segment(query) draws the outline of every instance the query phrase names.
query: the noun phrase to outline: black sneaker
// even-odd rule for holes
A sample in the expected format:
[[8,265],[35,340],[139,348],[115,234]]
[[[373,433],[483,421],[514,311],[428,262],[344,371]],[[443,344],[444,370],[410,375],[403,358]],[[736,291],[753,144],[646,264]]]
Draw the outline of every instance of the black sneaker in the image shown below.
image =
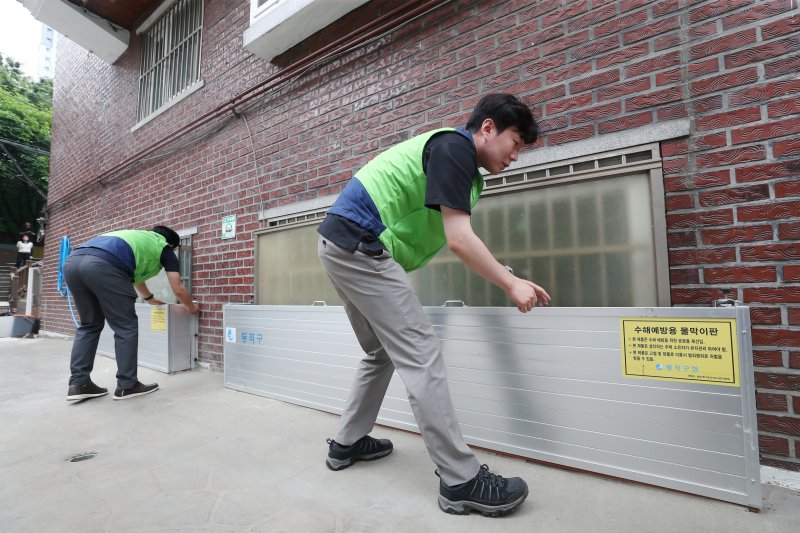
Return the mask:
[[528,488],[526,483],[519,477],[504,478],[489,471],[488,466],[484,464],[480,468],[479,472],[471,481],[455,486],[449,486],[440,481],[440,493],[438,500],[440,508],[447,513],[463,515],[469,514],[472,509],[479,512],[484,516],[495,517],[509,514],[518,508],[528,495]]
[[73,385],[69,386],[66,401],[77,401],[102,396],[108,394],[108,390],[98,386],[92,382],[81,385]]
[[138,381],[132,388],[124,389],[118,386],[115,391],[113,398],[115,400],[121,400],[143,395],[156,391],[158,388],[158,384],[153,384],[145,385]]
[[363,437],[350,446],[344,446],[331,439],[325,439],[329,446],[329,452],[326,461],[326,465],[332,470],[336,471],[341,470],[350,466],[357,461],[369,461],[378,459],[389,455],[393,449],[392,443],[386,439],[375,439],[368,435]]

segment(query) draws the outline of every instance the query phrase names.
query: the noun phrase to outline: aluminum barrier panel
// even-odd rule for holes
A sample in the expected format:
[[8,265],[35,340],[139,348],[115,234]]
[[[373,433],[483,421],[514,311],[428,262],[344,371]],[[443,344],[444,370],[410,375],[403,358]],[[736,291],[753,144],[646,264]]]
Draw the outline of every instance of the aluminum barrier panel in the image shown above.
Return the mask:
[[[197,350],[197,341],[196,336],[197,318],[189,313],[183,305],[169,304],[157,306],[135,303],[139,329],[138,365],[168,373],[177,372],[193,368]],[[113,358],[115,357],[114,342],[114,332],[106,322],[99,341],[97,353]]]
[[[451,392],[463,433],[470,444],[515,455],[733,502],[757,509],[762,508],[749,313],[748,307],[706,308],[542,308],[523,315],[513,308],[428,308],[446,360]],[[333,413],[341,413],[362,353],[342,307],[225,305],[224,379],[226,387]],[[395,428],[418,431],[402,381],[394,374],[377,421]]]

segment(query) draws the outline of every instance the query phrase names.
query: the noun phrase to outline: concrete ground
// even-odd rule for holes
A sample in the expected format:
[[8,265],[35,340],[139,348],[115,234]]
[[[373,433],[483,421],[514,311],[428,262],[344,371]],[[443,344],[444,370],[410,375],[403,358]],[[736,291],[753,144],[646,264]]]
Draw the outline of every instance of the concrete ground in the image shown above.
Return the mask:
[[[384,459],[333,473],[324,466],[325,438],[334,434],[337,416],[225,389],[222,374],[202,369],[170,376],[140,368],[141,382],[158,382],[162,389],[148,396],[114,402],[110,395],[76,404],[66,403],[69,339],[38,338],[0,340],[0,532],[193,531],[229,532],[250,531],[306,533],[321,532],[572,532],[800,532],[800,492],[764,484],[764,511],[755,514],[737,505],[478,452],[479,459],[500,474],[522,476],[532,488],[530,497],[514,515],[498,519],[444,514],[436,504],[438,481],[420,436],[378,427],[372,434],[393,439],[395,452]],[[114,391],[114,361],[99,356],[92,376],[95,382]],[[97,452],[95,458],[73,463],[67,459],[82,452]]]

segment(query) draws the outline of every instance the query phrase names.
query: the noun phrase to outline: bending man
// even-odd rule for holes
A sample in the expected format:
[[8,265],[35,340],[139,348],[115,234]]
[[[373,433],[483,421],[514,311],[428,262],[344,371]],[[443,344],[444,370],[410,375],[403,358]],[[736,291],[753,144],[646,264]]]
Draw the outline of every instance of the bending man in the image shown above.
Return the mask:
[[496,174],[516,160],[523,145],[535,142],[539,129],[528,107],[511,94],[490,94],[480,100],[465,128],[443,128],[414,137],[382,153],[361,169],[342,191],[319,228],[318,251],[321,261],[343,304],[366,357],[361,362],[334,440],[329,440],[328,467],[338,471],[358,461],[382,458],[392,452],[391,441],[369,437],[394,369],[403,380],[420,432],[440,477],[439,504],[443,511],[465,515],[473,509],[491,517],[506,514],[520,506],[529,490],[521,478],[502,478],[480,464],[462,436],[453,408],[439,341],[405,273],[423,267],[445,244],[473,271],[504,290],[522,313],[549,302],[549,295],[539,285],[516,277],[498,262],[472,230],[469,216],[484,186],[479,167]]
[[94,384],[90,377],[101,332],[106,319],[114,332],[115,350],[117,365],[117,387],[112,398],[116,400],[127,399],[153,392],[159,388],[157,384],[144,385],[137,379],[138,349],[138,319],[135,312],[136,290],[150,305],[163,305],[163,301],[157,300],[144,282],[164,269],[171,288],[178,300],[193,314],[199,313],[199,308],[192,300],[190,293],[181,283],[178,260],[174,251],[180,246],[180,238],[176,232],[165,226],[157,226],[150,231],[132,230],[117,231],[98,236],[79,246],[68,257],[64,265],[64,277],[80,315],[81,323],[77,331],[71,354],[69,387],[67,401],[83,400],[105,395],[109,391]]

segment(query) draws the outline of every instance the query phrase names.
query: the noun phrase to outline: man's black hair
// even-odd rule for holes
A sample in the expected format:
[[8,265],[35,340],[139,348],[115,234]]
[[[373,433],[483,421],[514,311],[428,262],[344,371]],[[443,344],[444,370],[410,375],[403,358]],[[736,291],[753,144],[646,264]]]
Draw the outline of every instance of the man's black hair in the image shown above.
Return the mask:
[[539,128],[529,108],[514,95],[502,93],[492,93],[483,97],[476,106],[466,126],[469,131],[476,133],[487,118],[492,119],[499,133],[510,127],[516,127],[525,143],[530,144],[534,143],[538,137]]
[[169,246],[176,248],[180,245],[180,237],[175,231],[170,228],[165,226],[160,225],[155,227],[151,230],[163,236],[166,240]]

